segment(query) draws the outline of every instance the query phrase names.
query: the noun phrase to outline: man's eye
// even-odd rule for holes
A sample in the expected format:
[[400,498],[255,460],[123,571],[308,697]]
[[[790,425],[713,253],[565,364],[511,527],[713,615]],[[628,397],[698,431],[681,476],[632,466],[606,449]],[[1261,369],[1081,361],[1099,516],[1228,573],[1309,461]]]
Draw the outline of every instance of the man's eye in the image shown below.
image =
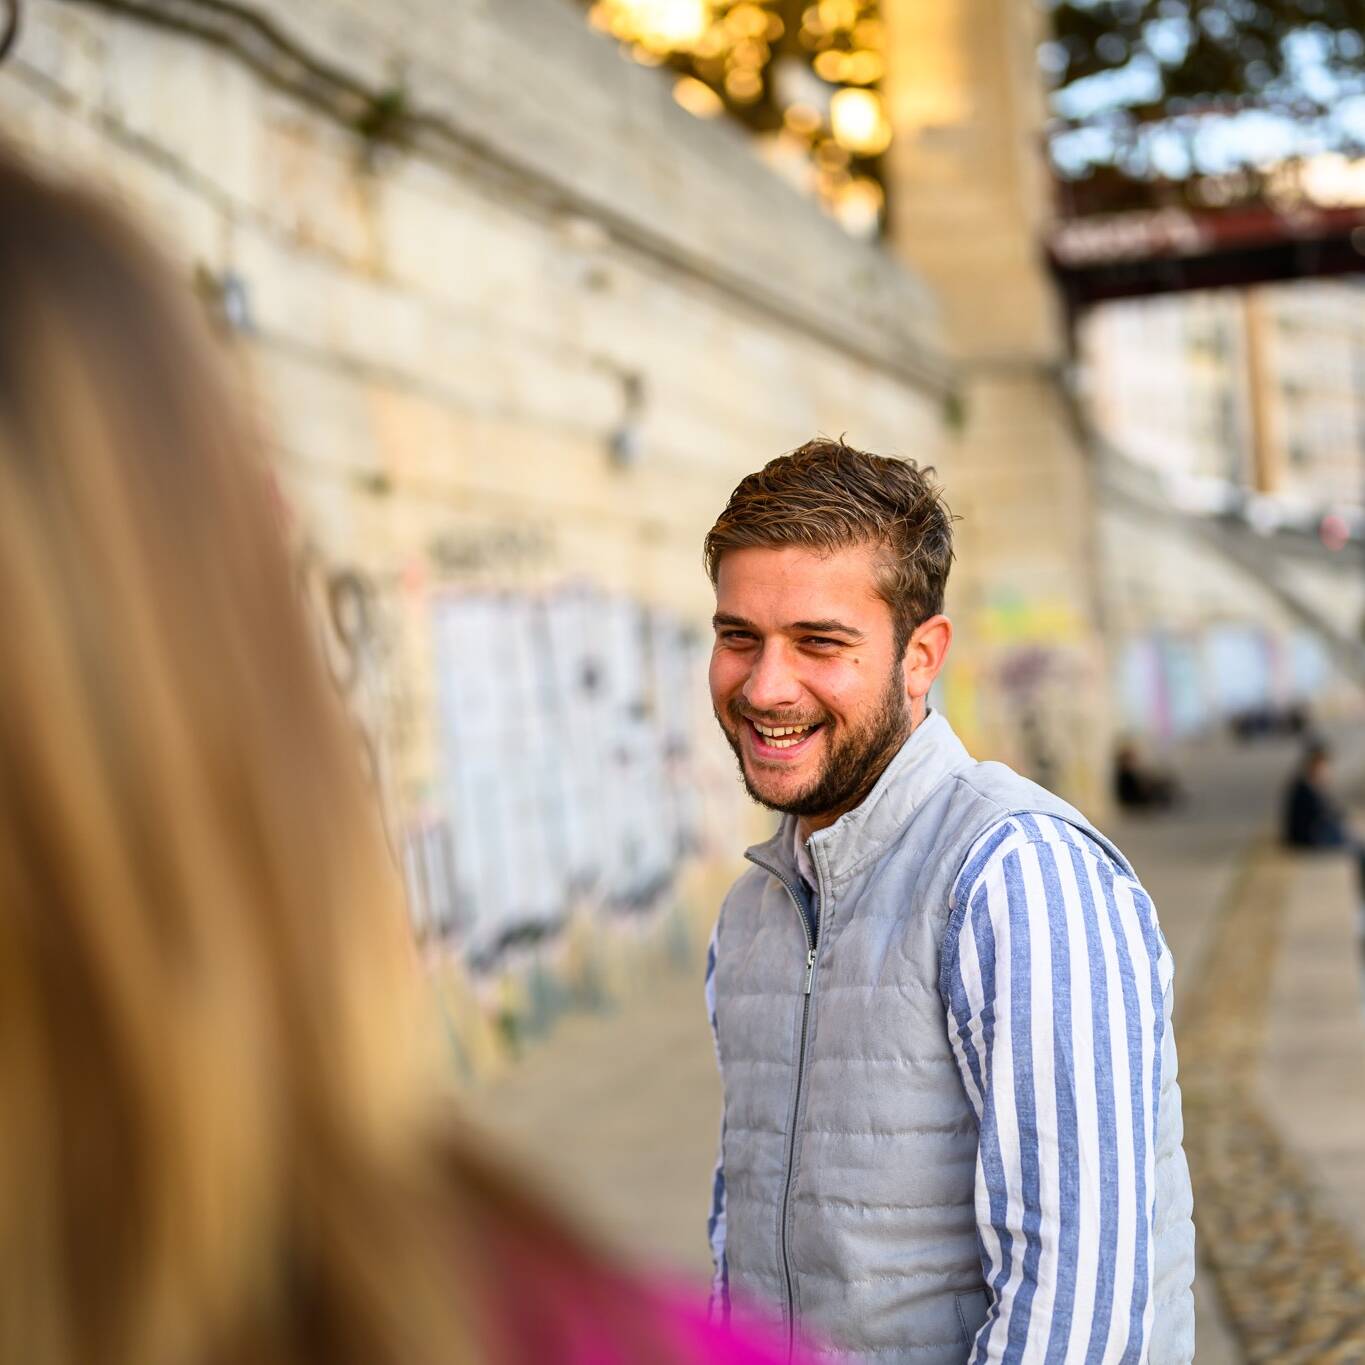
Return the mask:
[[824,647],[828,646],[835,647],[839,646],[843,642],[826,637],[807,637],[803,640],[803,644]]
[[731,643],[746,643],[752,641],[754,637],[750,632],[735,630],[727,630],[720,633],[720,638],[724,641]]

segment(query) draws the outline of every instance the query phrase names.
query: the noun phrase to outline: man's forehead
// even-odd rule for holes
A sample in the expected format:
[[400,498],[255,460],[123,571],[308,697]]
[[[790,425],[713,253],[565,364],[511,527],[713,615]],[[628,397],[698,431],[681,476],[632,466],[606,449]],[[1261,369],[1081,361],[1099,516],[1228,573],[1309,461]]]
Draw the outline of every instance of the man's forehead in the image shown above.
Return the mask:
[[877,590],[877,559],[873,547],[854,547],[828,552],[797,546],[749,547],[728,551],[720,561],[717,578],[717,606],[722,612],[747,610],[788,616],[792,620],[849,619],[851,613],[865,618],[887,609]]

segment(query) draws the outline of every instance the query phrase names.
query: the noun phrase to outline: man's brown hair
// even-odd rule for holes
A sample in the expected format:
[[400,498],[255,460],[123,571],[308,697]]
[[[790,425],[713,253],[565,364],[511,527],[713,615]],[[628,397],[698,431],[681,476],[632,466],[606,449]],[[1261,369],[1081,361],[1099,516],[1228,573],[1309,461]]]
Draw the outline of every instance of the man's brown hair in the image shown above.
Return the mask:
[[932,466],[921,467],[911,460],[882,456],[855,449],[840,439],[817,438],[772,461],[740,482],[704,542],[704,563],[713,584],[717,582],[721,558],[729,550],[756,547],[802,546],[826,553],[864,544],[876,545],[884,556],[877,589],[892,611],[897,653],[902,653],[916,625],[943,610],[944,591],[952,558],[952,514],[946,506]]

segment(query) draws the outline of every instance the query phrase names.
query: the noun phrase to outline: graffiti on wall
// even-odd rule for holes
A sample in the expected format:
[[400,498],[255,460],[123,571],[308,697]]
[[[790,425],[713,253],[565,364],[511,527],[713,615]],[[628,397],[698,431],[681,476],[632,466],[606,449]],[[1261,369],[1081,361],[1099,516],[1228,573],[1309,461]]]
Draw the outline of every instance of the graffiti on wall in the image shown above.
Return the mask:
[[1043,645],[1018,645],[1005,650],[996,662],[995,673],[1002,710],[1017,744],[1016,763],[1030,778],[1051,790],[1062,784],[1066,759],[1066,738],[1059,720],[1067,712],[1056,704],[1062,699],[1072,671],[1070,658],[1064,652]]
[[1038,782],[1053,789],[1080,791],[1085,761],[1072,720],[1079,697],[1085,697],[1089,679],[1089,663],[1084,645],[1089,631],[1070,602],[1053,597],[1031,596],[1008,586],[992,593],[966,623],[959,654],[950,658],[944,677],[943,694],[949,714],[970,748],[1002,758]]
[[[541,591],[474,587],[462,572],[457,586],[418,585],[432,668],[432,753],[424,753],[419,795],[395,790],[396,717],[402,709],[396,640],[399,616],[372,574],[331,560],[310,540],[296,550],[296,576],[329,673],[353,720],[363,763],[381,805],[419,938],[452,947],[476,965],[493,962],[508,945],[533,941],[560,927],[578,909],[630,912],[665,904],[687,859],[710,837],[717,773],[697,760],[696,735],[711,719],[701,685],[704,651],[695,629],[674,613],[582,584]],[[545,548],[536,537],[484,537],[444,547],[463,570],[541,558]]]
[[419,825],[405,852],[410,881],[419,891],[419,923],[429,931],[458,935],[475,960],[563,922],[577,904],[622,910],[654,906],[672,888],[681,862],[700,844],[699,793],[691,771],[700,644],[694,631],[672,614],[584,586],[542,593],[468,592],[435,595],[432,624],[441,753],[441,816]]
[[423,811],[411,816],[404,822],[401,839],[402,870],[413,924],[420,938],[432,939],[456,935],[468,916],[459,900],[455,873],[456,859],[453,829],[449,817],[438,809]]
[[1224,621],[1181,632],[1159,630],[1126,639],[1116,658],[1116,689],[1126,730],[1160,739],[1181,738],[1244,715],[1313,703],[1331,684],[1333,676],[1325,646],[1305,630],[1282,632],[1258,623]]
[[484,572],[493,571],[503,574],[544,567],[552,558],[553,542],[546,529],[528,524],[466,528],[458,531],[448,529],[433,539],[428,546],[428,555],[432,565],[443,576],[465,581]]
[[307,610],[326,668],[352,720],[366,776],[377,794],[387,829],[392,829],[394,797],[387,741],[385,681],[389,634],[385,627],[380,597],[372,579],[357,567],[332,564],[312,540],[304,540],[295,551],[296,586]]

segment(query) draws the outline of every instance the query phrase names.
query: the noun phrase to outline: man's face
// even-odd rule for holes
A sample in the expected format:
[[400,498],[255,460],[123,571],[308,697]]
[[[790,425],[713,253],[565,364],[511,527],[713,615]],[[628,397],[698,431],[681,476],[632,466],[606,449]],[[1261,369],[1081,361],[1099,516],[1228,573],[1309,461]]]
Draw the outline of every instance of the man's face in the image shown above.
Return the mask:
[[862,800],[913,727],[903,661],[896,653],[891,609],[876,591],[876,558],[872,547],[857,547],[822,555],[796,546],[727,550],[719,565],[714,645],[709,674],[714,712],[735,753],[749,794],[767,807],[805,817],[810,828],[823,827]]

